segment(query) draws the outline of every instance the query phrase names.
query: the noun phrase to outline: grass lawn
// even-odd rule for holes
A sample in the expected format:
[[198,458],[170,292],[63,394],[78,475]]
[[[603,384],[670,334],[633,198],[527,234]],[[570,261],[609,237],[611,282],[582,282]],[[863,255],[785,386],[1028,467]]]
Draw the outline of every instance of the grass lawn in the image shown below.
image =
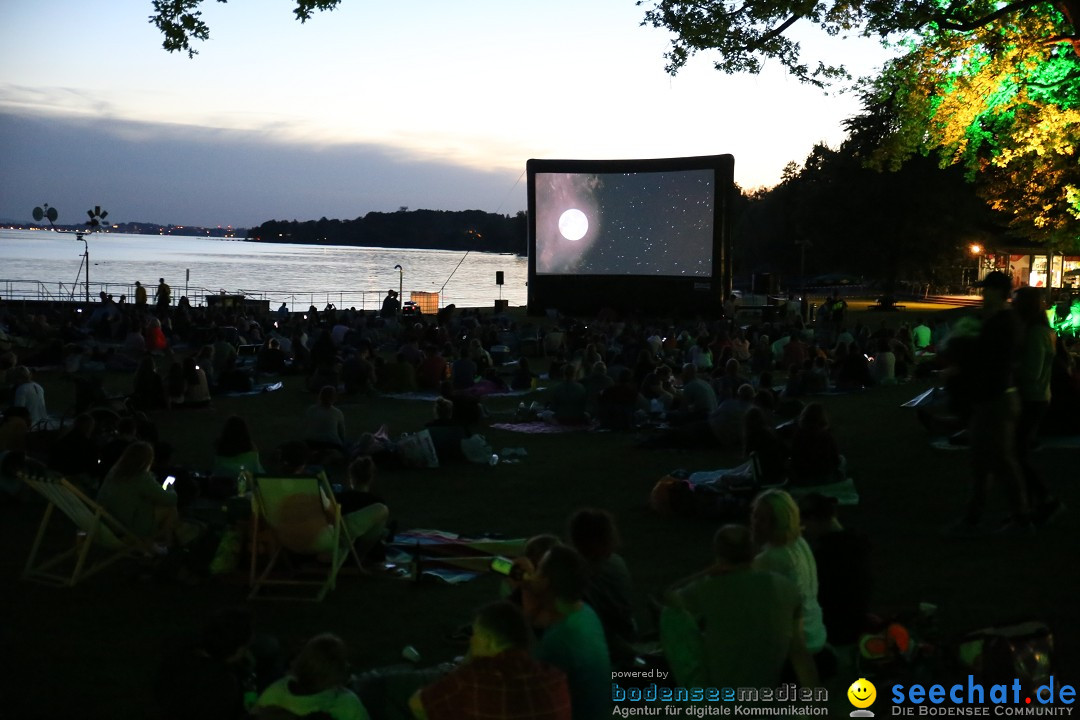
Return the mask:
[[[1071,511],[1033,538],[947,542],[938,537],[938,528],[959,514],[966,494],[968,452],[932,450],[912,411],[898,406],[930,385],[924,381],[823,399],[862,499],[858,507],[842,509],[841,521],[872,537],[876,607],[882,612],[910,609],[923,600],[938,605],[942,628],[952,634],[1016,620],[1037,619],[1050,623],[1057,641],[1057,678],[1075,685],[1080,678],[1080,624],[1075,620],[1080,592],[1077,533],[1080,504],[1076,450],[1039,451],[1036,462]],[[563,530],[566,518],[577,506],[602,506],[616,514],[624,541],[623,553],[635,579],[641,624],[650,625],[645,597],[708,563],[714,523],[656,516],[647,507],[648,492],[657,479],[675,468],[704,469],[736,465],[732,452],[636,449],[632,433],[527,435],[491,430],[485,433],[496,451],[506,446],[527,448],[529,458],[517,465],[449,467],[438,471],[400,470],[380,472],[375,485],[403,529],[422,527],[467,533],[494,532],[513,537]],[[5,717],[152,717],[151,684],[163,648],[179,637],[194,633],[205,616],[219,607],[245,602],[246,590],[242,576],[196,587],[138,581],[121,565],[71,590],[57,590],[18,580],[43,507],[35,502],[0,508],[3,536],[0,571],[5,609],[2,642],[9,660],[2,692]],[[251,604],[260,629],[276,635],[289,650],[316,632],[335,631],[348,642],[357,670],[398,662],[403,645],[417,646],[425,662],[439,662],[464,651],[446,636],[468,619],[473,608],[495,597],[498,581],[489,576],[461,586],[408,582],[385,577],[344,576],[322,604],[264,601]],[[176,445],[176,461],[204,469],[210,464],[212,441],[227,415],[244,414],[266,456],[296,432],[303,409],[314,400],[297,379],[287,379],[284,390],[262,396],[215,399],[212,409],[161,413],[155,417],[161,436]],[[429,403],[364,398],[342,402],[350,436],[388,422],[394,434],[419,427],[431,416]],[[66,382],[43,377],[51,409],[58,412],[71,404]],[[66,520],[54,521],[53,544],[68,542],[72,529]],[[511,413],[520,398],[489,401],[491,411]],[[999,492],[992,491],[991,510],[1004,512]],[[885,321],[910,320],[912,315],[890,314]],[[855,678],[837,678],[843,689]]]

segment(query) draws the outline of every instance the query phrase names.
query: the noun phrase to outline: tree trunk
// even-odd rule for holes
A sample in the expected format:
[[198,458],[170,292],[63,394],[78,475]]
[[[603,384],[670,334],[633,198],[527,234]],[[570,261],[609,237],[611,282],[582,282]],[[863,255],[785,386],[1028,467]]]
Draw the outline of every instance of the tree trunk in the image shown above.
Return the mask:
[[1068,22],[1071,26],[1071,43],[1075,53],[1080,57],[1080,0],[1056,0],[1055,5],[1063,14]]

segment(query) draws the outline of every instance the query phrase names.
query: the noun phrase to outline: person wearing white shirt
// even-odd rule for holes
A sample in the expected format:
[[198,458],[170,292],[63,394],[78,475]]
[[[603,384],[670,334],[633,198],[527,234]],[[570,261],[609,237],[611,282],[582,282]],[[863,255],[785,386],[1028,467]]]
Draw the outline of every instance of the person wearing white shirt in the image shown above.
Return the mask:
[[44,390],[40,385],[33,381],[31,371],[25,366],[18,366],[14,373],[16,387],[12,405],[26,408],[30,415],[30,426],[34,427],[48,419],[48,415],[45,402]]

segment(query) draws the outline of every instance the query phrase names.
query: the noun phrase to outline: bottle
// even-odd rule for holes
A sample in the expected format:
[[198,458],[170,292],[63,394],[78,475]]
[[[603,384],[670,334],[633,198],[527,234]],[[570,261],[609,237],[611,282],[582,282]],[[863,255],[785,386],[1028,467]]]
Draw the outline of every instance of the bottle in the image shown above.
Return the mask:
[[247,479],[246,466],[241,465],[237,480],[237,495],[240,496],[246,495],[247,491]]
[[420,543],[416,542],[411,560],[411,577],[413,581],[418,583],[420,581],[422,572],[421,564]]

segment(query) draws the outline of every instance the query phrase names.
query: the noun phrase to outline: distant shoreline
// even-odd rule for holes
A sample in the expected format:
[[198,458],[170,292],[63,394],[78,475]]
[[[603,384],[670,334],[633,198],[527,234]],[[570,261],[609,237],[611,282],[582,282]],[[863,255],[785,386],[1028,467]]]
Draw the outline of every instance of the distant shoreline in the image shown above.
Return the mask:
[[[156,226],[166,231],[137,231],[126,229],[111,228],[95,231],[94,234],[115,235],[139,235],[149,237],[208,238],[236,242],[248,242],[260,244],[289,244],[305,246],[320,245],[339,247],[359,247],[376,250],[404,250],[427,251],[432,250],[454,252],[478,252],[519,257],[527,257],[527,252],[517,252],[480,246],[448,245],[444,247],[437,245],[420,246],[367,244],[361,242],[303,241],[290,238],[286,239],[254,238],[246,237],[247,229],[241,228],[228,231],[232,233],[244,232],[245,236],[212,234],[216,229],[187,226]],[[0,224],[0,230],[68,233],[87,232],[87,227],[80,225],[57,225],[53,227],[43,227],[38,225],[14,223]],[[182,233],[175,230],[187,231]]]

